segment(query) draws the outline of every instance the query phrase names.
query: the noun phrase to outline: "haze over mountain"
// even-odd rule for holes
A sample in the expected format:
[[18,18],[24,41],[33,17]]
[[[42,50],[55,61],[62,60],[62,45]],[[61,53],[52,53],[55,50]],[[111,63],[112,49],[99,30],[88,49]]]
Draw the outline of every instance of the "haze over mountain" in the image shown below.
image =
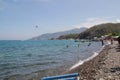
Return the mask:
[[94,39],[94,37],[96,37],[101,38],[99,37],[107,35],[112,36],[120,36],[120,23],[105,23],[101,24],[95,25],[90,28],[89,28],[86,30],[82,32],[77,34],[72,34],[62,35],[57,39],[61,39],[59,40],[64,39]]
[[77,28],[70,30],[58,32],[53,33],[49,33],[43,34],[39,36],[31,38],[30,40],[45,40],[52,39],[53,37],[53,39],[57,38],[62,35],[71,34],[75,34],[80,33],[86,30],[88,28],[83,27],[81,28]]

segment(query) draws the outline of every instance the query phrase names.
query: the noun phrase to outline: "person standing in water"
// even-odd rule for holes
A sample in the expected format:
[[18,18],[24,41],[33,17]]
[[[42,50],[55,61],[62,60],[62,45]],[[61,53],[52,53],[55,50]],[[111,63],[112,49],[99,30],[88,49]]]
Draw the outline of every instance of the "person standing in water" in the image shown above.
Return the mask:
[[80,44],[78,44],[78,49],[80,46]]
[[67,44],[66,48],[70,47],[68,46]]
[[90,46],[92,44],[90,43],[87,45]]

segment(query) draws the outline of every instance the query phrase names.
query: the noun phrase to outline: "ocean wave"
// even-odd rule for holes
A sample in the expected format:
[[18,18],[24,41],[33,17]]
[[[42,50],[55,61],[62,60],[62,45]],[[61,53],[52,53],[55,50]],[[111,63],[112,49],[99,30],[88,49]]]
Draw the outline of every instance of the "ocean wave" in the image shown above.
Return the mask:
[[101,49],[95,52],[93,52],[94,54],[86,59],[82,60],[81,60],[70,68],[69,70],[71,70],[77,67],[90,60],[97,56],[104,48],[105,46],[105,45],[101,47],[103,48],[99,48]]

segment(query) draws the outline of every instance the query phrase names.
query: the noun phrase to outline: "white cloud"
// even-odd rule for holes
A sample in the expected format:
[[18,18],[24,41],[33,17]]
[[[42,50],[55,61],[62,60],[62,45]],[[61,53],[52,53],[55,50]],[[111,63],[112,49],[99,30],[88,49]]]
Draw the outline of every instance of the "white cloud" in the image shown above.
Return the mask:
[[89,28],[95,25],[101,24],[104,23],[108,23],[113,22],[111,23],[116,23],[120,22],[120,19],[111,20],[110,16],[109,18],[89,18],[86,20],[87,21],[80,24],[73,26],[77,28],[84,27],[85,27]]
[[120,19],[117,19],[116,22],[120,23]]

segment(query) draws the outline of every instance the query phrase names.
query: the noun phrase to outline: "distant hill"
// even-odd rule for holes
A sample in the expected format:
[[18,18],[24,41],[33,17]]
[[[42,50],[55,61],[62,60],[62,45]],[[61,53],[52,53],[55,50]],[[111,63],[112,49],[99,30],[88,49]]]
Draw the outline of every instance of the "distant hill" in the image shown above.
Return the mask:
[[95,37],[100,37],[104,35],[109,35],[107,34],[112,35],[116,35],[120,34],[120,23],[108,23],[104,24],[96,25],[79,34],[77,38],[82,39],[93,39]]
[[61,40],[62,39],[76,39],[78,37],[79,33],[75,33],[77,34],[68,34],[59,36],[57,39]]
[[31,40],[42,40],[55,39],[62,35],[71,34],[78,34],[86,30],[88,28],[82,27],[84,28],[78,28],[66,31],[64,31],[53,33],[49,33],[43,34],[39,36],[31,38]]

